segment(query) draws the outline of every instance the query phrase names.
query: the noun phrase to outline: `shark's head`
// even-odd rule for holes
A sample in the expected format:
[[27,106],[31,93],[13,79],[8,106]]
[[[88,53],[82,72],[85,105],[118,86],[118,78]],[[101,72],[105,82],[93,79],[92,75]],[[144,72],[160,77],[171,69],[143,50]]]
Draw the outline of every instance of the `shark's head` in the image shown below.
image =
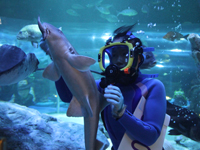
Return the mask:
[[65,37],[62,31],[58,28],[57,28],[50,24],[46,23],[44,23],[42,24],[40,20],[40,17],[38,17],[38,26],[40,30],[42,33],[43,40],[55,40]]

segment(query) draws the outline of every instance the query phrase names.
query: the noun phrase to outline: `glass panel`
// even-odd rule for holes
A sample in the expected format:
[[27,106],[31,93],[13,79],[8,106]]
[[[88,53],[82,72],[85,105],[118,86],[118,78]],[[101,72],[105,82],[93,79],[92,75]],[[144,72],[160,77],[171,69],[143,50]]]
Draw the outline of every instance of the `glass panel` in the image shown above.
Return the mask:
[[[12,105],[20,109],[14,109],[19,111],[26,108],[26,107],[20,107],[20,105],[35,109],[42,113],[46,113],[63,120],[67,122],[75,122],[83,125],[83,118],[66,117],[66,113],[72,95],[66,93],[67,89],[62,78],[56,84],[61,85],[58,91],[55,86],[55,82],[42,77],[43,69],[29,74],[26,78],[22,76],[23,71],[18,74],[1,65],[6,64],[14,63],[18,69],[21,64],[15,64],[15,58],[22,54],[22,51],[27,55],[30,53],[34,53],[40,63],[37,68],[44,69],[52,62],[47,43],[39,43],[42,35],[38,28],[37,21],[38,14],[40,15],[42,23],[46,22],[58,28],[62,27],[62,33],[60,30],[48,31],[49,35],[55,35],[54,33],[64,34],[68,40],[62,43],[70,43],[76,49],[77,53],[70,49],[71,56],[77,54],[90,57],[96,60],[96,62],[100,47],[104,46],[107,40],[117,28],[125,25],[137,23],[132,29],[132,33],[142,41],[143,45],[156,48],[153,53],[145,52],[146,59],[140,68],[141,73],[146,74],[159,74],[158,78],[164,85],[168,102],[179,105],[181,108],[174,112],[169,129],[177,127],[180,132],[185,128],[185,133],[191,133],[186,135],[188,137],[180,137],[176,135],[166,135],[166,138],[175,149],[183,149],[187,150],[200,148],[199,124],[200,104],[200,48],[199,43],[200,17],[199,13],[200,5],[200,0],[134,0],[119,1],[113,0],[106,1],[104,0],[43,0],[0,0],[0,46],[6,45],[15,46],[23,50],[16,54],[7,49],[12,57],[2,57],[0,50],[0,67],[6,72],[0,73],[0,110],[5,110],[2,114],[3,118],[7,114],[13,114],[3,108],[3,101],[9,104],[17,103],[18,105]],[[109,55],[114,55],[114,49],[128,49],[125,47],[114,47],[105,52],[103,63],[106,68],[111,63],[118,63],[109,59]],[[85,61],[87,67],[90,62],[87,58],[79,57],[74,64],[77,69],[85,69],[84,65]],[[26,80],[22,82],[19,81],[13,84],[1,85],[5,81],[10,82],[13,77],[23,77],[19,80]],[[10,125],[0,125],[1,135],[8,135],[7,133],[15,133],[6,131]],[[64,57],[60,52],[59,44],[61,39],[55,42],[55,49],[58,55]],[[98,62],[90,66],[91,70],[101,72]],[[125,51],[123,63],[122,67],[129,62],[128,56]],[[7,143],[8,149],[19,149],[22,147],[11,147],[15,142]],[[44,142],[34,144],[39,147],[30,147],[30,149],[41,149]],[[95,80],[99,80],[103,77],[98,74],[92,73]],[[7,142],[18,136],[10,135],[5,137]],[[19,135],[26,132],[17,129],[20,125],[14,124]],[[78,83],[84,81],[77,77],[77,79],[69,80]],[[19,117],[16,122],[12,120],[15,123],[24,121],[19,120],[27,117]],[[177,115],[183,108],[183,115]],[[75,85],[80,91],[82,86]],[[0,135],[0,142],[5,140]],[[30,139],[28,133],[25,139]],[[111,143],[107,149],[111,149],[112,145]],[[126,31],[121,28],[118,32]],[[55,69],[51,74],[55,76]],[[160,91],[155,91],[158,96]],[[27,115],[31,113],[23,113],[23,115]],[[73,72],[72,68],[67,71]],[[38,114],[31,110],[34,115]],[[27,69],[33,66],[28,65]],[[78,149],[85,149],[82,146]],[[7,63],[2,63],[3,59]],[[2,118],[1,124],[5,120]],[[194,124],[195,120],[199,123]],[[59,38],[50,38],[54,40]],[[58,78],[53,76],[54,80]],[[65,98],[64,95],[70,96]],[[61,67],[68,67],[64,65]],[[60,137],[65,134],[57,136]]]
[[110,66],[110,60],[107,52],[104,53],[105,58],[103,62],[104,64],[105,69],[109,64]]

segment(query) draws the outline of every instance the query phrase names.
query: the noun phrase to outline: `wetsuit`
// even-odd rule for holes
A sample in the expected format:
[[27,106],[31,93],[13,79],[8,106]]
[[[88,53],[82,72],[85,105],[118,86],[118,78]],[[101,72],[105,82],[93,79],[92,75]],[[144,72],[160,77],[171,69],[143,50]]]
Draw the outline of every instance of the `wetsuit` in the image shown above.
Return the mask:
[[[105,108],[103,112],[103,117],[106,128],[112,141],[114,150],[117,150],[124,134],[126,131],[130,137],[142,143],[147,146],[152,145],[156,141],[160,134],[165,116],[166,110],[166,100],[165,89],[163,85],[159,80],[155,79],[150,79],[138,78],[136,81],[128,86],[122,86],[118,85],[122,93],[124,98],[124,102],[127,106],[126,111],[120,119],[116,120],[112,117],[110,105]],[[145,98],[147,99],[145,107],[144,114],[141,120],[137,119],[136,117],[132,115],[141,97],[141,92],[140,88],[135,85],[140,82],[147,86],[148,93]],[[70,102],[72,95],[61,77],[56,83],[56,87],[59,95],[62,101],[66,102]],[[99,85],[100,80],[96,81],[98,89],[102,94],[103,90]]]
[[33,101],[33,97],[34,98],[32,94],[29,93],[26,98],[22,98],[22,97],[18,95],[20,94],[15,94],[15,103],[22,105],[27,106],[27,107],[35,104]]

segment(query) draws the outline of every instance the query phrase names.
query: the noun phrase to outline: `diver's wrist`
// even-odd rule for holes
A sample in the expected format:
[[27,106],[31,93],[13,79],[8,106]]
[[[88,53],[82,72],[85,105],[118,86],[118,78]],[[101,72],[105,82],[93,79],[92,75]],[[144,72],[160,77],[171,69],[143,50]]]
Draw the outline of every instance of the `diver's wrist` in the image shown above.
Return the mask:
[[112,115],[114,119],[119,120],[117,119],[121,118],[125,111],[127,106],[123,104],[122,108],[118,111],[116,112],[112,111]]

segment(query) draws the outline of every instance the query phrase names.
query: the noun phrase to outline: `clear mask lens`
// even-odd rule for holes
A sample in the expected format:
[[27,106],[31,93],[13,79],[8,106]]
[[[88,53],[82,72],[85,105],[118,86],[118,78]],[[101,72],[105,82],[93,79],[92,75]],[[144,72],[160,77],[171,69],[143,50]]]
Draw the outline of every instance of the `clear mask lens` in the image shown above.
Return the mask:
[[115,46],[111,46],[105,49],[102,54],[103,58],[102,62],[104,67],[105,68],[111,64],[114,64],[118,66],[120,70],[121,69],[123,68],[128,64],[129,58],[129,47],[126,45],[113,45]]

